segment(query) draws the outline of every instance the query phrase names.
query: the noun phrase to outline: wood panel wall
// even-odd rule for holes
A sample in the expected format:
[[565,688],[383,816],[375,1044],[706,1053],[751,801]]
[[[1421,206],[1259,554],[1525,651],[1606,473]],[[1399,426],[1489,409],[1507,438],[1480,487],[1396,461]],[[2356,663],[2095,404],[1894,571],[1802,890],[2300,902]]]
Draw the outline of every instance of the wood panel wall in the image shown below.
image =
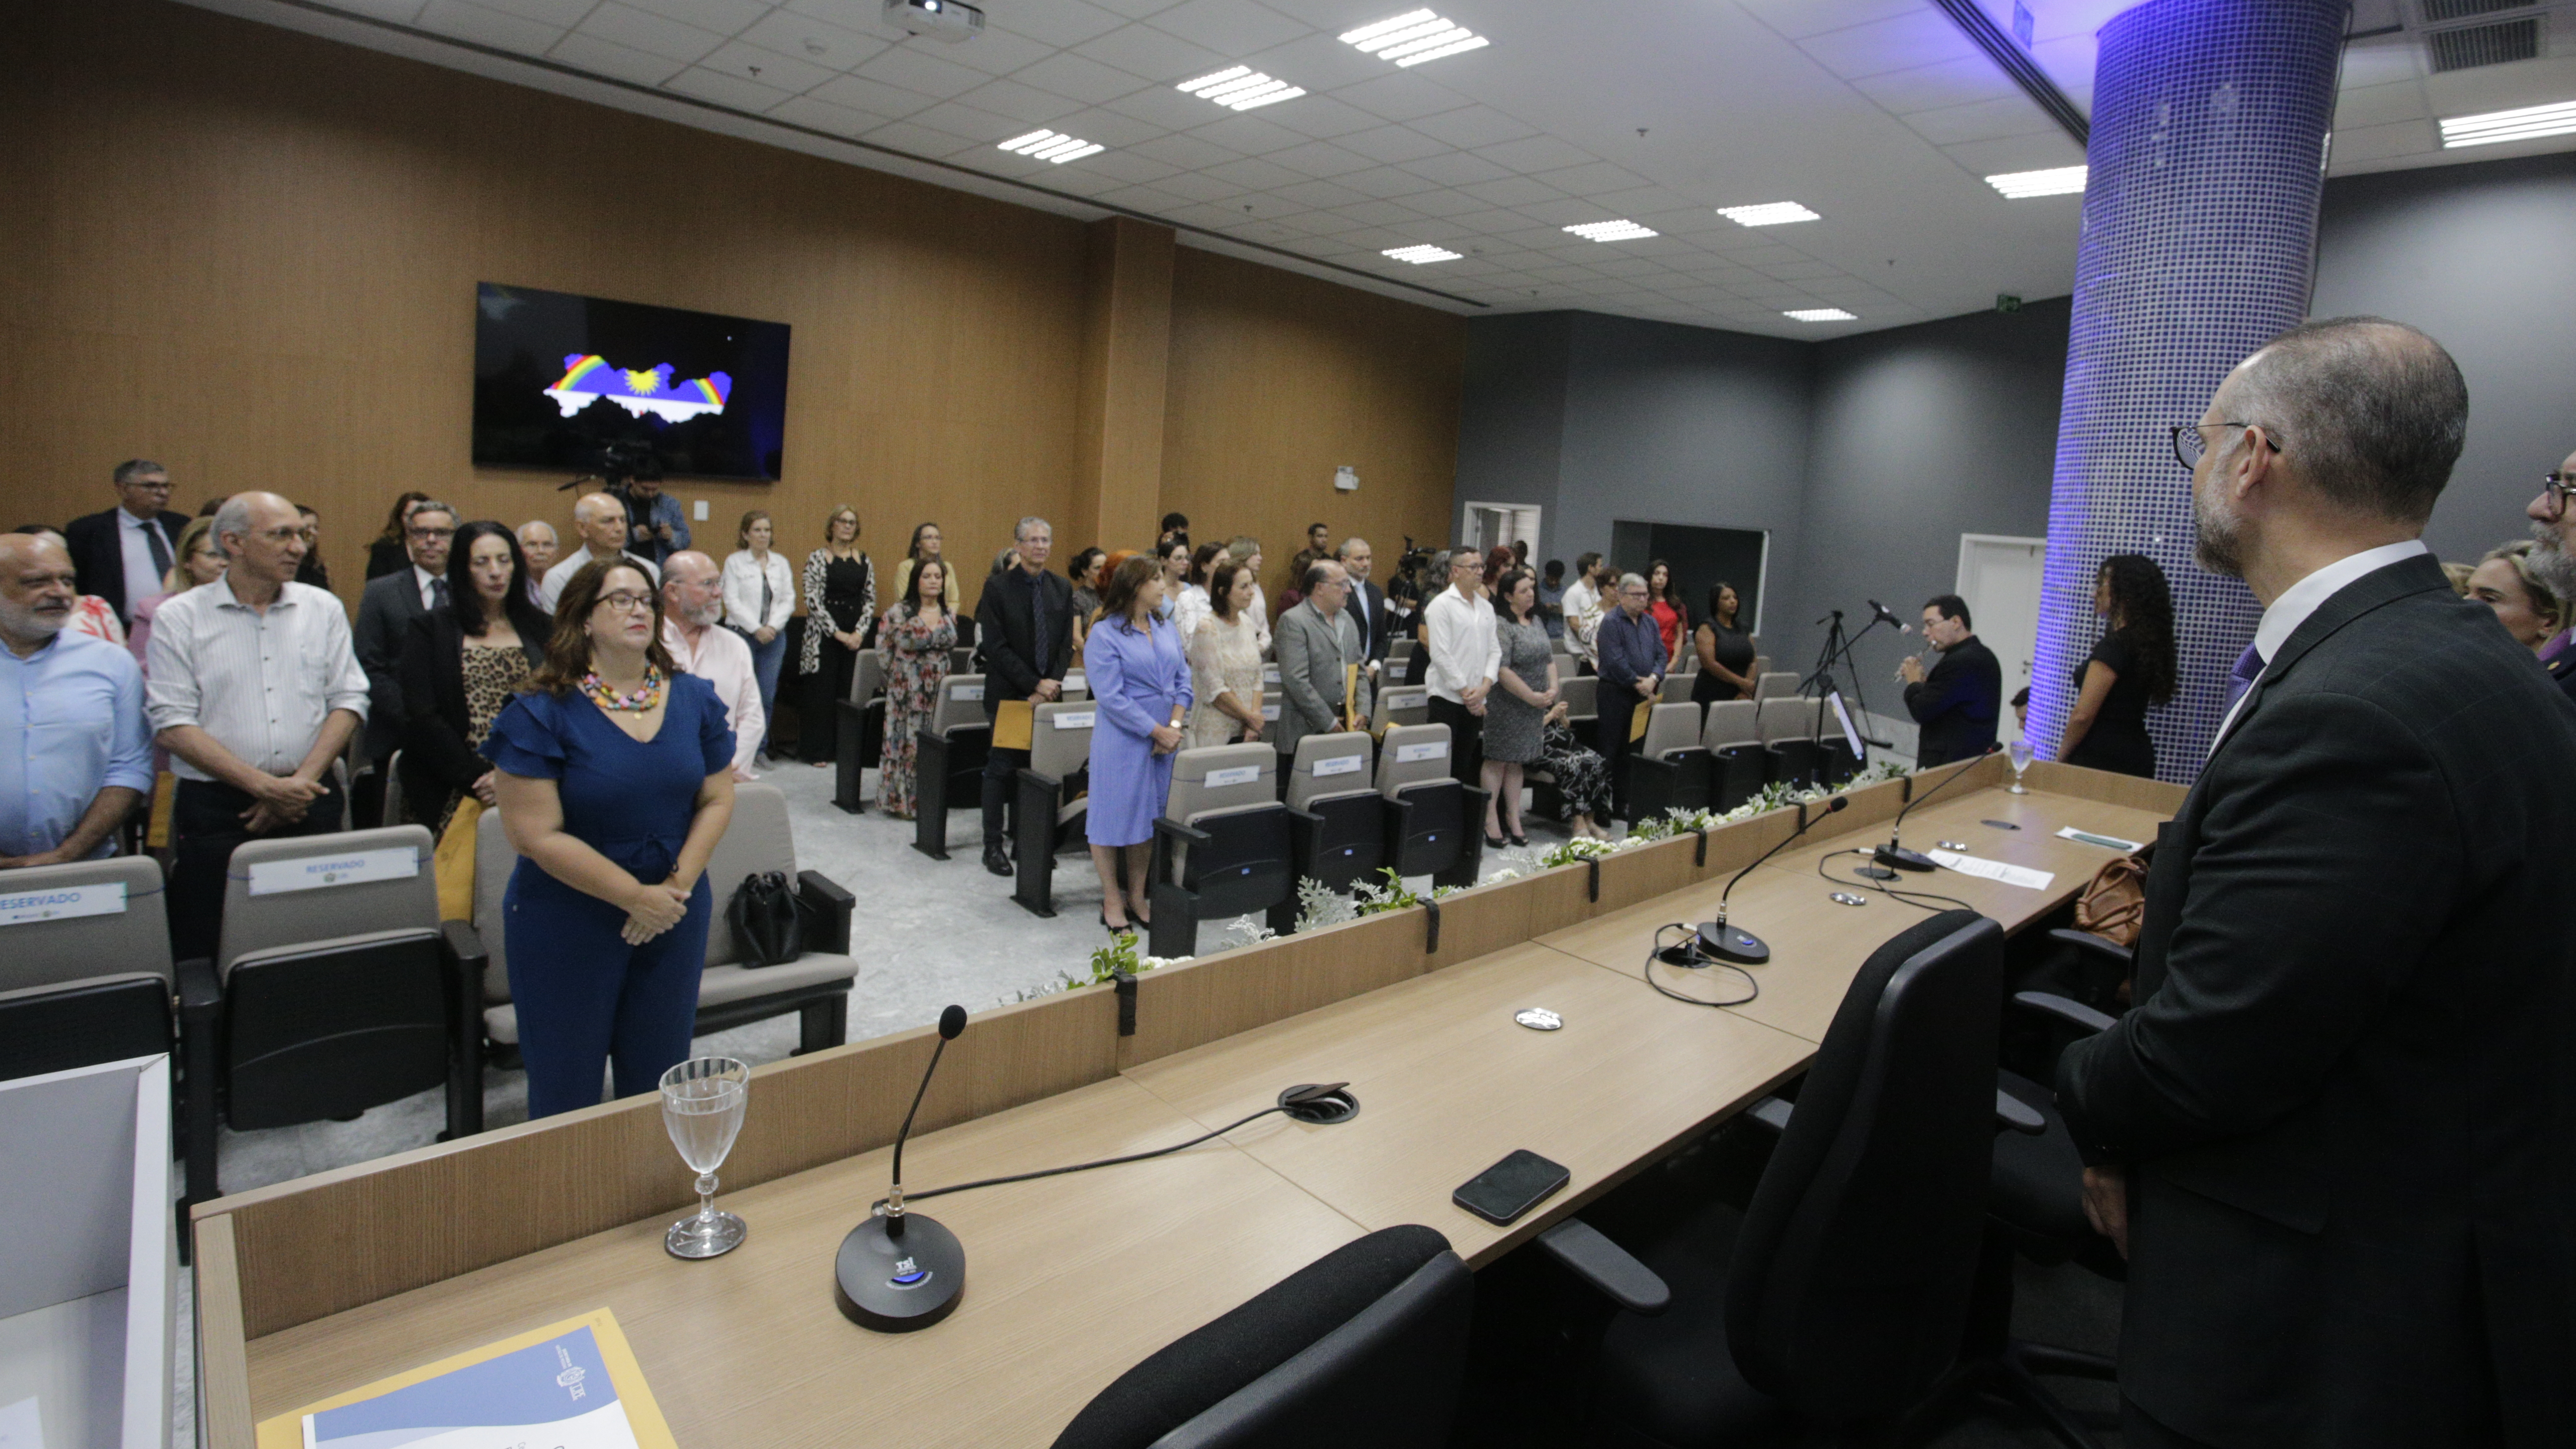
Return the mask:
[[[670,491],[711,504],[700,539],[721,554],[743,508],[770,508],[784,546],[801,558],[834,503],[857,505],[871,552],[897,555],[915,522],[940,521],[954,556],[990,557],[1019,515],[1073,510],[1088,279],[1081,222],[155,0],[100,0],[80,6],[12,6],[0,20],[0,110],[13,141],[0,155],[0,381],[13,401],[0,415],[12,516],[56,521],[111,505],[110,467],[137,454],[169,464],[183,512],[210,495],[267,486],[320,508],[334,583],[353,601],[364,552],[394,494],[415,487],[454,501],[470,516],[569,518],[560,476],[474,469],[469,451],[473,285],[497,281],[781,321],[794,327],[784,481],[774,486],[676,481]],[[1171,407],[1191,483],[1175,499],[1210,526],[1270,530],[1275,481],[1359,462],[1372,506],[1437,525],[1451,489],[1461,319],[1186,249],[1173,315],[1174,371],[1195,376]],[[1065,552],[1094,541],[1059,528]],[[1320,324],[1282,328],[1301,309]]]

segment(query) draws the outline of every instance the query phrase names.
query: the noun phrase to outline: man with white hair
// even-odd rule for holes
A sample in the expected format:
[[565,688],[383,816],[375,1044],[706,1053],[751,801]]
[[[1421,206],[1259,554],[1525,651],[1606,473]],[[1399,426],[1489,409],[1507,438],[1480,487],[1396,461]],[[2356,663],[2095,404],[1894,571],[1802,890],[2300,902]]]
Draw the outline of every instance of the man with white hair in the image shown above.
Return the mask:
[[1626,771],[1619,767],[1629,750],[1633,712],[1639,708],[1650,708],[1659,695],[1668,660],[1655,619],[1648,613],[1649,591],[1644,577],[1631,572],[1618,577],[1611,608],[1599,618],[1592,632],[1598,663],[1595,748],[1608,764],[1613,782],[1616,813],[1628,819]]
[[[2569,506],[2571,496],[2576,496],[2576,454],[2571,454],[2556,470],[2544,476],[2544,487],[2526,510],[2535,544],[2526,560],[2540,581],[2561,599],[2576,599],[2576,509]],[[2569,642],[2573,629],[2552,644],[2555,653],[2547,656],[2550,674],[2569,697],[2576,700],[2576,645]]]
[[[989,576],[976,607],[976,652],[986,678],[985,709],[991,719],[1005,699],[1024,699],[1033,706],[1059,699],[1064,675],[1072,662],[1070,584],[1062,574],[1047,572],[1053,534],[1048,520],[1034,516],[1021,519],[1013,531],[1017,565]],[[1009,876],[1013,868],[1004,844],[1016,771],[1028,763],[1027,749],[990,748],[982,781],[983,863],[990,874]]]
[[541,609],[545,608],[544,578],[557,560],[560,549],[559,537],[552,525],[542,520],[530,520],[519,527],[516,533],[526,564],[528,598]]
[[583,496],[574,506],[574,528],[584,541],[582,547],[558,561],[544,573],[540,604],[551,615],[566,585],[581,568],[597,558],[625,556],[658,584],[661,570],[654,561],[624,549],[628,528],[626,506],[613,495],[602,492]]
[[67,549],[48,537],[0,534],[0,690],[0,869],[66,863],[112,852],[111,834],[149,793],[153,780],[141,671],[128,651],[67,627],[78,597],[77,572]]
[[149,648],[146,700],[158,743],[171,752],[178,783],[172,811],[175,857],[168,893],[173,950],[179,958],[210,957],[217,944],[229,861],[235,848],[250,839],[313,834],[337,830],[345,804],[329,769],[368,717],[370,684],[356,656],[346,613],[331,593],[293,581],[308,547],[295,506],[272,492],[235,493],[215,514],[211,532],[230,562],[223,579],[168,598],[157,610]]
[[660,585],[664,603],[663,639],[680,670],[705,678],[725,705],[736,743],[733,770],[737,780],[756,779],[751,769],[766,733],[766,721],[750,647],[737,632],[720,626],[724,611],[721,568],[705,553],[686,549],[667,558]]

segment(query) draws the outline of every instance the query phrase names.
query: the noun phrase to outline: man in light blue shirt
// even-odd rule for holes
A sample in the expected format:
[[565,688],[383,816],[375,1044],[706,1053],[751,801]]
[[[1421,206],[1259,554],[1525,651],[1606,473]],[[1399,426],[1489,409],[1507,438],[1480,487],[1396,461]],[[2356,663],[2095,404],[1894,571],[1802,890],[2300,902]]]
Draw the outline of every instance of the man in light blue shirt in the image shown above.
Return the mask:
[[0,869],[58,864],[112,853],[111,835],[153,788],[149,735],[140,670],[127,650],[67,629],[77,598],[76,572],[67,551],[47,538],[0,534],[0,680]]

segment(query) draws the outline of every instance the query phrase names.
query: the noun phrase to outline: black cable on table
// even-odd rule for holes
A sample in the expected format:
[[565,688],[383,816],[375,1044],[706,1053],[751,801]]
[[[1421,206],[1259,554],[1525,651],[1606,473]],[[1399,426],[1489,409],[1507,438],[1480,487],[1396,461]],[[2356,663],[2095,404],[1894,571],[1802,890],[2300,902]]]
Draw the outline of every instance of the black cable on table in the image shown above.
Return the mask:
[[[1697,928],[1684,923],[1668,923],[1657,928],[1645,961],[1644,978],[1649,986],[1668,998],[1696,1006],[1715,1008],[1741,1006],[1759,998],[1759,981],[1740,965],[1707,957],[1700,947]],[[1677,930],[1688,933],[1689,950],[1703,958],[1704,967],[1732,971],[1744,981],[1748,989],[1742,997],[1723,1000],[1704,1000],[1674,991],[1655,979],[1654,968],[1661,958],[1665,933]]]
[[[1283,1104],[1263,1109],[1225,1126],[1184,1142],[1149,1151],[1077,1164],[948,1185],[919,1192],[906,1192],[906,1205],[961,1191],[1021,1182],[1152,1159],[1197,1146],[1267,1115],[1287,1112],[1288,1106]],[[882,1210],[889,1199],[881,1198],[872,1204],[872,1210]]]
[[[1869,857],[1874,853],[1868,848],[1854,848],[1830,853],[1818,859],[1816,865],[1819,875],[1829,882],[1854,888],[1874,890],[1920,909],[1935,912],[1951,908],[1974,911],[1978,908],[1969,903],[1935,893],[1902,890],[1882,882],[1865,878],[1849,879],[1833,876],[1826,869],[1826,862],[1836,856],[1848,854]],[[1939,902],[1938,906],[1924,904],[1925,900]]]

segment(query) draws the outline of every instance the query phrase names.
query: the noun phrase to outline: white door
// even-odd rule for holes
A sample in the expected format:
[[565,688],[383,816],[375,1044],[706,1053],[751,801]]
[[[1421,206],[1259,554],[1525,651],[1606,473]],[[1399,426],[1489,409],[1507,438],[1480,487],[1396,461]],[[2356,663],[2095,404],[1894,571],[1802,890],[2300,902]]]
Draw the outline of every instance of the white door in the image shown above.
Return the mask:
[[1487,503],[1471,501],[1465,504],[1465,542],[1482,550],[1527,541],[1535,558],[1537,554],[1541,510],[1535,506]]
[[[2045,554],[2045,539],[1971,534],[1961,535],[1956,591],[1968,604],[1976,633],[1999,658],[2005,700],[2031,683],[2036,654]],[[2021,735],[2012,710],[2006,707],[1999,722],[1999,738],[2008,743]]]

